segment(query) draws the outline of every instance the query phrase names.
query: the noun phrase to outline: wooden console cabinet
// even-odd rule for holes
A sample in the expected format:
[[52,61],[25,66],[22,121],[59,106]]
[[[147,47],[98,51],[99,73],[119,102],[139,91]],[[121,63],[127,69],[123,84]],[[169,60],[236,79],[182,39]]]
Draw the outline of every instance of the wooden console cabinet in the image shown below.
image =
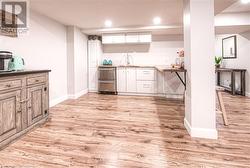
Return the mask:
[[49,70],[43,70],[41,71],[28,71],[12,72],[0,73],[0,148],[2,148],[6,145],[22,135],[37,125],[45,122],[48,117],[49,113]]

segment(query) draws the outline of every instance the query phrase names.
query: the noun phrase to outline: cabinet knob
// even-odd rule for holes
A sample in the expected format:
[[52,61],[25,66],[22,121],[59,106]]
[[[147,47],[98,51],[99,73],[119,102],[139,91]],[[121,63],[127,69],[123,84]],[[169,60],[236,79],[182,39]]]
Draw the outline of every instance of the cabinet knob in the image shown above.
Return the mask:
[[11,85],[9,84],[7,84],[6,87],[11,87]]
[[44,87],[44,91],[47,91],[47,87]]

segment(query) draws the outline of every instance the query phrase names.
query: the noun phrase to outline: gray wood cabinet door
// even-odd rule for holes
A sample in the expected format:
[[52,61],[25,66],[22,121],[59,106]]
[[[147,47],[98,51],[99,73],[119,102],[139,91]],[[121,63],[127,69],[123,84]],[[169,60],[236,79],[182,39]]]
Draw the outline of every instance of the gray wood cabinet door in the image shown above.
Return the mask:
[[20,100],[21,98],[21,90],[17,90],[19,91],[12,91],[8,93],[0,94],[0,142],[1,142],[20,131],[21,131],[21,119],[22,113]]
[[29,126],[37,122],[43,118],[44,114],[44,104],[46,100],[44,98],[44,85],[38,85],[40,86],[35,86],[27,89],[27,95],[28,99],[27,103],[28,111],[28,124]]

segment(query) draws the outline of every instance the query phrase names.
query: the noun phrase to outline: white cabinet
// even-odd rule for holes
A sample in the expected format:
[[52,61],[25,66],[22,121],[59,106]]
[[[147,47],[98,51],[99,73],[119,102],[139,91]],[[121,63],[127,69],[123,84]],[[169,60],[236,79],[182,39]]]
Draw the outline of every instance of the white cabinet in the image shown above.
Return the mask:
[[155,73],[155,69],[153,68],[138,68],[136,72],[137,74],[137,80],[148,81],[154,81],[156,76]]
[[152,35],[148,33],[143,33],[139,34],[139,42],[144,43],[148,43],[152,42]]
[[150,94],[152,94],[156,92],[156,90],[155,81],[137,81],[137,93]]
[[105,44],[112,44],[113,43],[113,39],[111,35],[103,35],[102,38],[102,43]]
[[115,44],[125,43],[125,34],[116,34],[112,36],[112,42]]
[[127,90],[127,78],[126,80],[127,76],[126,73],[126,68],[117,68],[117,91],[120,92],[126,92]]
[[156,70],[153,68],[142,68],[124,67],[118,67],[117,70],[117,89],[118,93],[125,93],[130,94],[128,93],[135,94],[153,94],[157,93],[157,77]]
[[136,82],[136,68],[130,68],[122,67],[118,67],[117,70],[117,91],[121,93],[136,93],[137,89]]
[[88,84],[89,87],[87,88],[91,91],[97,91],[98,89],[98,70],[95,68],[90,68],[89,71],[89,77],[88,81],[89,79]]
[[137,93],[148,94],[153,94],[157,92],[156,89],[157,88],[156,81],[156,72],[154,68],[138,68],[136,72],[137,74]]
[[103,35],[102,38],[102,43],[105,44],[120,44],[125,43],[126,39],[125,41],[125,34],[105,34],[107,35]]
[[127,68],[126,72],[127,74],[127,92],[131,93],[135,93],[137,91],[136,80],[136,68]]
[[139,42],[139,38],[138,34],[132,33],[128,33],[130,34],[126,34],[126,43],[138,43]]
[[148,43],[152,42],[152,37],[151,33],[126,33],[128,34],[122,33],[124,34],[120,33],[122,34],[103,34],[102,37],[102,43],[105,44],[121,44],[140,43]]
[[98,89],[98,67],[100,64],[100,60],[102,53],[102,46],[100,41],[98,40],[89,40],[88,43],[88,87],[90,92],[96,92]]

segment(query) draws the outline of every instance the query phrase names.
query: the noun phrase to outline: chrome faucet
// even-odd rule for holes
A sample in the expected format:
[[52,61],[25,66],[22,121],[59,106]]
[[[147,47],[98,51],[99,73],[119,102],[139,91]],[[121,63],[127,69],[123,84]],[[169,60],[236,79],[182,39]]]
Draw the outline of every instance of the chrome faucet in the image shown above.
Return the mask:
[[133,59],[131,55],[128,54],[130,53],[127,53],[126,60],[127,65],[131,65],[131,64],[133,61]]

